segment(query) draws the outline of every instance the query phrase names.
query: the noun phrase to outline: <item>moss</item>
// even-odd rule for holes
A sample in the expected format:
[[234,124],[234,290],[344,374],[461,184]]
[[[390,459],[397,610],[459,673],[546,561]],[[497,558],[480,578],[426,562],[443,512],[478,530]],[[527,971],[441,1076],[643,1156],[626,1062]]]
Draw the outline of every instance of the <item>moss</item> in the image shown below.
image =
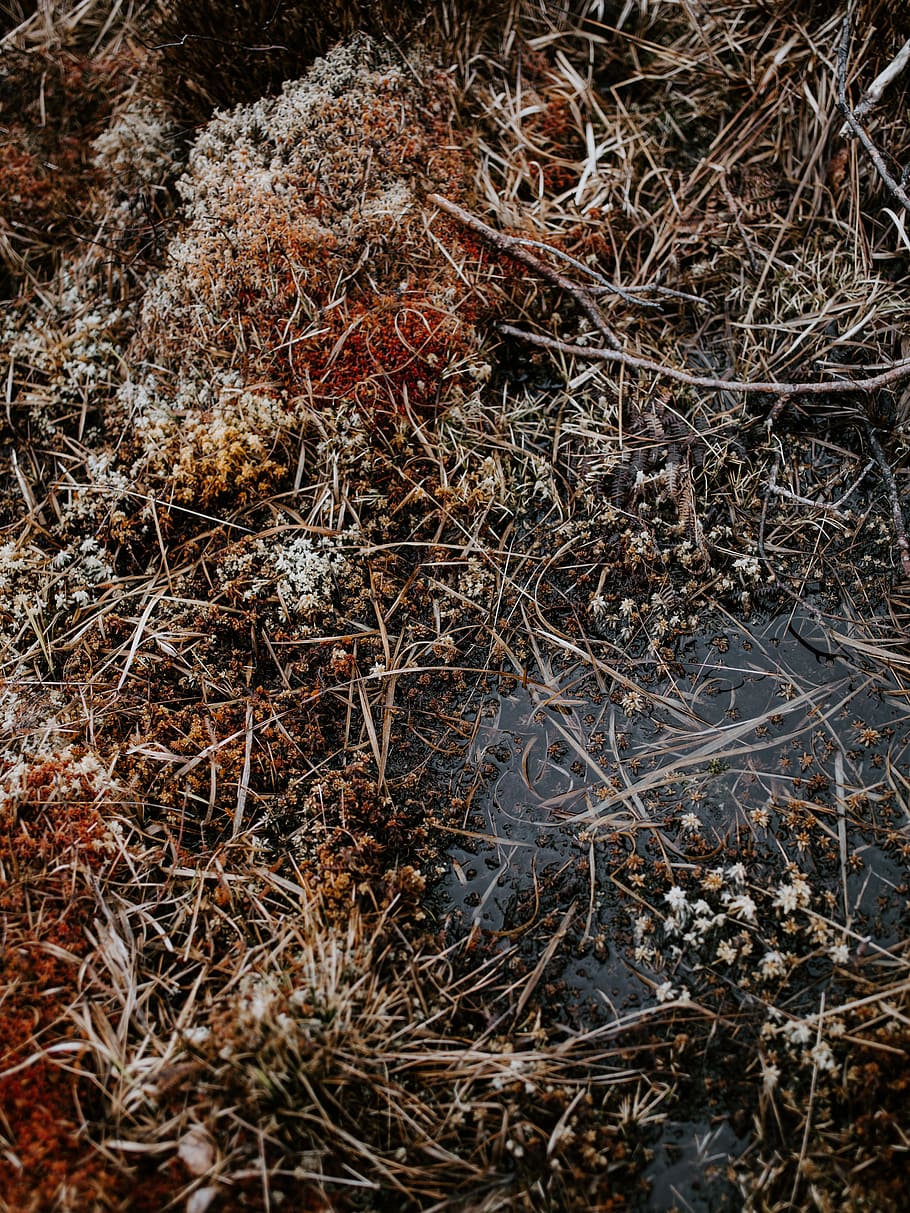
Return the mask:
[[0,1184],[5,1208],[21,1213],[55,1208],[96,1207],[104,1192],[123,1192],[122,1177],[81,1135],[85,1116],[100,1121],[104,1111],[89,1074],[80,1064],[79,1032],[69,1013],[84,991],[81,967],[93,954],[90,936],[98,909],[95,887],[121,861],[121,847],[110,822],[108,804],[115,794],[96,759],[72,752],[45,750],[0,765],[0,915],[4,924],[4,953],[0,968],[0,1120],[11,1135],[0,1159]]
[[2,297],[14,296],[26,272],[47,273],[63,250],[72,250],[90,229],[89,206],[97,179],[90,158],[91,140],[100,133],[137,65],[137,58],[128,51],[87,55],[83,52],[26,53],[9,48],[0,71],[0,109],[11,118],[0,130],[0,266],[6,275]]
[[[421,197],[431,187],[463,196],[469,185],[466,149],[445,116],[446,81],[419,59],[410,64],[361,36],[317,62],[300,82],[286,85],[281,96],[219,115],[201,131],[190,152],[188,171],[179,186],[183,201],[178,229],[168,248],[165,272],[147,294],[132,357],[155,365],[154,379],[125,388],[121,406],[138,412],[133,473],[177,501],[208,509],[228,494],[237,502],[259,498],[283,480],[281,431],[295,426],[295,409],[356,407],[364,417],[438,409],[470,385],[481,356],[476,327],[491,302],[482,289],[467,290],[456,257],[480,262],[480,250],[445,223],[433,223]],[[260,404],[242,390],[252,384]]]

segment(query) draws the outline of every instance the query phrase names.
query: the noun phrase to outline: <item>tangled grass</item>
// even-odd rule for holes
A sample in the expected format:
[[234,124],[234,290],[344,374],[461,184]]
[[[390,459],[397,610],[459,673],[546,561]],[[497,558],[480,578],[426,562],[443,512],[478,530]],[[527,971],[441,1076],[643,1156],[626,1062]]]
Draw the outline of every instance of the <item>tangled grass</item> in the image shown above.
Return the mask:
[[[322,42],[314,6],[60,3],[3,7],[0,146],[4,462],[0,474],[3,753],[0,757],[0,1207],[14,1213],[50,1209],[649,1209],[696,1203],[757,1210],[900,1209],[907,1147],[901,1116],[908,1078],[906,701],[910,604],[904,567],[908,391],[899,378],[877,391],[792,397],[682,385],[584,356],[604,343],[705,379],[796,383],[875,374],[905,357],[907,240],[896,202],[837,110],[837,53],[844,14],[807,3],[441,5],[417,30],[385,4],[329,5]],[[452,871],[503,841],[484,799],[498,769],[477,743],[505,702],[528,693],[537,715],[519,764],[529,787],[534,741],[550,720],[545,767],[584,777],[585,809],[558,795],[532,824],[568,830],[569,859],[525,867],[532,881],[494,928],[453,912]],[[764,622],[784,612],[816,623],[844,667],[827,688],[780,668],[778,700],[741,726],[709,716],[716,684],[687,670],[685,652],[710,629],[720,644],[753,646]],[[853,13],[848,85],[855,100],[893,58],[906,34],[893,7],[870,0]],[[638,995],[628,1007],[573,1001],[561,973],[587,954],[617,957]],[[892,164],[907,156],[899,76],[866,121]],[[708,1196],[699,1197],[669,1154],[670,1128],[706,1135]],[[732,816],[718,817],[711,780],[741,761]],[[543,271],[484,237],[483,226],[523,242]],[[772,777],[757,760],[767,735],[789,745]],[[863,900],[866,878],[882,887],[874,913]],[[435,196],[477,217],[462,225]],[[501,323],[551,344],[503,336]]]

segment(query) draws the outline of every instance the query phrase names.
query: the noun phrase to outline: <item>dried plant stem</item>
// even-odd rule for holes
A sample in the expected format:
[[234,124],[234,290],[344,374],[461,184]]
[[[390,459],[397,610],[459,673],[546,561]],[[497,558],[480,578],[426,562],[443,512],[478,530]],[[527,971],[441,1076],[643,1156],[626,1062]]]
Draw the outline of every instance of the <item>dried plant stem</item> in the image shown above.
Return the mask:
[[888,65],[873,81],[866,91],[860,103],[854,111],[854,115],[857,119],[869,112],[878,104],[886,89],[890,84],[904,69],[910,61],[910,39],[908,39],[894,58]]
[[842,519],[846,519],[846,515],[832,503],[815,501],[795,493],[783,486],[776,485],[769,488],[769,492],[798,504],[818,510],[827,511]]
[[891,507],[897,545],[900,552],[900,560],[904,576],[910,581],[910,546],[899,495],[893,473],[880,443],[871,425],[867,425],[867,436],[874,455],[881,471],[888,493]]
[[631,368],[637,369],[690,386],[713,390],[785,396],[839,394],[851,392],[871,392],[910,376],[910,358],[896,362],[878,375],[861,379],[816,382],[746,381],[696,375],[624,352],[573,344],[503,324],[499,326],[501,332],[539,346],[585,360],[615,363]]
[[899,181],[895,179],[889,171],[879,150],[850,107],[846,95],[846,81],[850,34],[850,18],[848,14],[843,23],[841,39],[837,56],[837,105],[844,117],[847,127],[860,141],[870,158],[880,178],[894,199],[910,213],[910,196]]
[[[507,256],[523,264],[572,296],[612,349],[618,353],[621,349],[620,343],[607,324],[597,304],[587,290],[547,265],[529,250],[528,244],[533,242],[533,247],[543,249],[549,247],[538,241],[530,242],[498,232],[455,203],[437,194],[429,194],[427,201],[435,205],[467,227],[481,235],[494,247]],[[618,294],[638,302],[618,288],[614,288]],[[560,257],[564,256],[559,250],[551,249],[554,255]],[[597,279],[603,284],[604,279]]]

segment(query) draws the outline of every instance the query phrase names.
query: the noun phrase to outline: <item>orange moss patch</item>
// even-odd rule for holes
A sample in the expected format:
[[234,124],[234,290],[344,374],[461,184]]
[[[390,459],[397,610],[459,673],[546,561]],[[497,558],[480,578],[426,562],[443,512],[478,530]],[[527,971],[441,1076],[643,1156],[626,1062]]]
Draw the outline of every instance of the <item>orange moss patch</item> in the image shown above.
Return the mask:
[[[453,384],[467,385],[467,376],[451,369],[476,351],[474,328],[482,309],[449,264],[431,261],[425,253],[429,239],[422,210],[414,201],[412,214],[389,217],[387,232],[369,231],[359,240],[342,242],[322,221],[328,209],[317,182],[305,182],[313,199],[312,206],[296,213],[270,196],[253,196],[243,230],[242,250],[235,260],[211,270],[211,291],[216,294],[223,315],[216,334],[224,355],[235,361],[240,344],[244,377],[266,380],[296,394],[306,392],[325,404],[347,399],[369,410],[403,412],[408,405],[424,410],[436,407]],[[448,220],[433,225],[455,257],[472,262],[474,276],[485,254]],[[385,148],[386,162],[408,177],[414,174],[414,134],[400,148],[394,143]],[[443,175],[452,193],[462,196],[466,187],[465,159],[450,149]],[[372,239],[378,242],[375,260],[367,261]]]
[[348,307],[343,330],[337,320],[332,326],[338,333],[327,352],[327,342],[310,350],[306,368],[317,383],[316,394],[326,391],[327,398],[340,397],[370,408],[380,407],[395,412],[404,410],[407,405],[426,410],[437,405],[443,392],[443,374],[460,358],[469,354],[465,312],[446,311],[420,291],[410,298],[382,297],[354,302]]
[[0,777],[0,916],[4,929],[0,977],[0,1128],[5,1145],[0,1155],[0,1191],[4,1208],[18,1212],[64,1207],[87,1209],[125,1189],[125,1180],[80,1136],[84,1119],[99,1111],[94,1087],[82,1072],[78,1047],[65,1048],[77,1035],[67,1013],[83,992],[79,967],[92,951],[86,932],[99,912],[95,888],[118,862],[119,845],[103,815],[105,772],[88,758],[65,752],[4,765]]
[[8,128],[8,134],[0,149],[0,188],[9,208],[7,219],[9,228],[26,236],[30,233],[45,239],[52,234],[68,196],[68,177],[78,165],[78,151],[72,145],[58,149],[53,174],[45,160],[25,146],[27,132],[19,125]]

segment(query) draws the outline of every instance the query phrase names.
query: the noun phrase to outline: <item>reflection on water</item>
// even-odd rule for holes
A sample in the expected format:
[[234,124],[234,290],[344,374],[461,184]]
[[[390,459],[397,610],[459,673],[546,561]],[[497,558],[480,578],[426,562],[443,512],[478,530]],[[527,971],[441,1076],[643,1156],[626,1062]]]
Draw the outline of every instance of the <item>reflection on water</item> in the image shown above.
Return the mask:
[[[517,689],[486,705],[455,789],[469,806],[451,851],[447,892],[455,917],[463,924],[534,949],[535,923],[541,923],[540,940],[552,940],[552,907],[575,907],[563,954],[563,983],[620,1011],[648,993],[623,946],[628,921],[617,915],[621,894],[605,869],[609,839],[650,836],[673,862],[705,862],[744,835],[773,852],[774,842],[756,823],[794,801],[812,806],[839,849],[844,843],[844,804],[861,794],[874,810],[876,797],[908,767],[908,700],[888,673],[865,671],[812,616],[781,616],[757,631],[696,636],[680,651],[677,671],[659,683],[639,690],[634,683],[603,685],[589,672],[568,674],[558,687]],[[877,898],[902,880],[900,866],[875,843],[875,831],[858,834],[851,830],[851,871],[816,874],[832,886],[848,919],[871,915]],[[889,945],[888,923],[882,921],[880,945]]]
[[[714,979],[734,992],[758,988],[745,973],[791,945],[780,899],[796,892],[798,878],[811,880],[813,906],[799,930],[818,933],[818,948],[809,938],[795,988],[786,990],[787,1013],[806,1015],[832,974],[833,939],[851,956],[871,947],[880,955],[899,940],[907,892],[910,709],[906,692],[888,666],[805,614],[779,617],[751,632],[731,630],[690,637],[670,674],[651,680],[577,670],[489,699],[452,791],[466,806],[460,829],[454,831],[444,895],[449,933],[472,933],[534,981],[534,996],[580,1028],[651,1006],[682,985],[704,999]],[[733,890],[713,898],[712,912],[726,909],[737,893],[740,919],[725,917],[740,935],[690,943],[693,910],[676,931],[667,917],[668,888],[689,886],[689,907],[713,863],[715,873],[735,873]],[[693,1120],[686,1146],[660,1144],[679,1155],[653,1192],[684,1191],[692,1208],[706,1208],[694,1186],[694,1142],[712,1126]],[[783,932],[779,943],[749,909],[763,894]],[[660,868],[664,885],[648,878]]]

